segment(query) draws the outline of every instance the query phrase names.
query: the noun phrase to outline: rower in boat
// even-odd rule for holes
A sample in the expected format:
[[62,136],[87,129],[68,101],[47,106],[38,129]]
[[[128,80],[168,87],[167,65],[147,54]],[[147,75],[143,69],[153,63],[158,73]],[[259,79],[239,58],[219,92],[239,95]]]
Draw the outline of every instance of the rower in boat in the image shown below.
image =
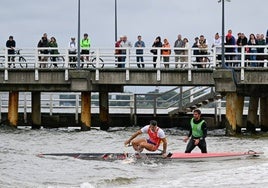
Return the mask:
[[[157,126],[157,121],[153,120],[151,120],[149,125],[147,125],[142,128],[133,134],[129,139],[125,141],[125,145],[130,145],[130,142],[135,151],[139,154],[145,149],[149,151],[154,151],[158,150],[159,147],[162,141],[163,144],[163,150],[161,151],[163,156],[163,157],[167,157],[166,150],[167,152],[167,140],[164,132],[161,128]],[[144,138],[135,138],[139,135],[144,134],[142,133],[147,133],[149,137],[148,139]]]

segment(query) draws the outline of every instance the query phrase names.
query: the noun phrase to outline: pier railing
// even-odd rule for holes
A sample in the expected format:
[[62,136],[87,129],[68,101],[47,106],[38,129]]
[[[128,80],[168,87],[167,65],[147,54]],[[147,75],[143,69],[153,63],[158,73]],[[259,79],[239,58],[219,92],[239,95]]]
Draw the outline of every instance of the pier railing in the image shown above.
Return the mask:
[[[188,81],[191,81],[191,71],[195,69],[214,69],[222,66],[221,61],[221,49],[218,47],[204,49],[196,48],[170,48],[171,55],[163,55],[162,51],[168,49],[164,48],[142,48],[144,54],[136,54],[136,50],[141,50],[141,48],[90,48],[90,53],[87,55],[81,54],[81,60],[79,66],[77,62],[77,54],[70,54],[68,48],[26,48],[16,49],[14,54],[8,54],[8,49],[6,48],[0,49],[0,71],[2,68],[5,72],[4,79],[8,81],[8,71],[12,69],[35,69],[35,79],[38,80],[39,78],[38,74],[40,70],[57,68],[58,69],[64,69],[66,74],[65,79],[68,80],[68,70],[81,68],[82,69],[90,69],[96,72],[96,80],[98,80],[99,72],[105,69],[114,69],[119,67],[126,71],[127,76],[133,69],[137,70],[139,64],[144,64],[144,68],[140,65],[140,70],[153,69],[157,70],[157,80],[161,80],[161,71],[168,69],[175,69],[188,70]],[[236,46],[225,46],[226,50],[225,55],[225,63],[228,67],[242,70],[241,71],[241,80],[244,80],[244,73],[245,69],[267,67],[267,58],[268,60],[267,50],[268,46],[255,45],[255,51],[251,50],[254,46],[244,46],[240,47]],[[137,62],[137,57],[142,57],[145,62]],[[51,50],[55,50],[59,53],[50,54]],[[228,49],[234,49],[233,52],[228,52]],[[42,50],[47,50],[48,53],[42,53]],[[151,53],[155,49],[155,54]],[[122,53],[114,53],[118,51]],[[179,53],[175,53],[175,51],[179,51]],[[128,78],[126,75],[126,81]]]

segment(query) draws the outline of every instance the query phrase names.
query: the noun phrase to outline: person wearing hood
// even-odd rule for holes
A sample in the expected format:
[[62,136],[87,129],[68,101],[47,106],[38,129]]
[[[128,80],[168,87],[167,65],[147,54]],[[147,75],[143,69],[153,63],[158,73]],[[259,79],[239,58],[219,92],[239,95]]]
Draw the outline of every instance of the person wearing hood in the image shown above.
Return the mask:
[[[153,54],[153,62],[156,62],[157,61],[157,57],[158,53],[157,55],[158,51],[157,48],[161,48],[162,46],[161,37],[159,36],[157,37],[156,38],[152,46],[152,48],[150,52]],[[153,64],[154,68],[156,68],[156,63]]]

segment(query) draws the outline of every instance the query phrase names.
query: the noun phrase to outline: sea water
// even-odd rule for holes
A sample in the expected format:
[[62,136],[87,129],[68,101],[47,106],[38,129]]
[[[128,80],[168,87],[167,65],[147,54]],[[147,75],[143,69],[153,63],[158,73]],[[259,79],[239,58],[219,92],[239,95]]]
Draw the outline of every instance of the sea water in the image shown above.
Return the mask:
[[[132,147],[124,147],[124,142],[139,128],[135,127],[124,129],[115,129],[111,131],[103,131],[95,129],[85,132],[80,131],[75,128],[57,129],[47,129],[33,130],[26,127],[16,130],[0,129],[0,188],[7,188],[104,188],[108,187],[131,188],[141,188],[156,187],[163,188],[198,187],[206,187],[259,188],[267,187],[268,181],[268,137],[264,135],[251,136],[231,137],[224,136],[224,130],[219,130],[210,132],[207,138],[208,152],[224,152],[228,151],[241,152],[252,150],[265,152],[260,158],[252,159],[224,160],[210,161],[188,162],[176,160],[149,160],[107,161],[82,160],[69,157],[47,157],[41,158],[36,155],[41,153],[76,152],[122,152],[133,153]],[[173,152],[183,152],[186,146],[182,139],[188,132],[175,129],[165,129],[168,141],[168,151]],[[200,152],[197,147],[193,152]]]

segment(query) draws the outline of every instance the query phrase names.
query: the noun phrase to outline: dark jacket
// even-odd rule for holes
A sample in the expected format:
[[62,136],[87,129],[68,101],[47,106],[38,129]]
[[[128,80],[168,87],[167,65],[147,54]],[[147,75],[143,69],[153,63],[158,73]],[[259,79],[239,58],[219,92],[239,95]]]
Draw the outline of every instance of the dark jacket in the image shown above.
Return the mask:
[[[39,48],[45,48],[49,47],[49,42],[47,38],[43,37],[42,38],[39,42],[38,45]],[[49,50],[48,52],[48,49],[44,49],[46,50],[40,50],[40,52],[44,54],[48,54]]]
[[[226,37],[226,43],[227,47],[229,45],[236,45],[236,44],[234,36],[230,36],[228,34]],[[228,47],[224,50],[227,52],[235,52],[235,48],[233,47]]]
[[[237,40],[236,45],[237,43],[237,46],[243,46],[247,45],[247,38],[245,37],[242,39],[240,36]],[[239,47],[238,48],[238,52],[241,52],[241,48]]]
[[[7,48],[13,48],[11,47],[15,48],[16,46],[16,42],[13,40],[7,40],[6,45]],[[8,49],[8,54],[15,54],[15,50],[13,49]]]
[[266,38],[266,44],[268,44],[268,31],[267,29]]
[[[53,48],[57,48],[58,46],[56,42],[49,41],[51,42],[48,43],[49,47]],[[52,49],[51,51],[50,49],[50,54],[59,54],[58,50],[56,49]]]
[[[156,39],[158,39],[157,43],[156,41],[155,41],[152,46],[152,47],[156,48],[154,47],[160,47],[161,49],[162,45],[161,38],[159,35]],[[151,52],[152,53],[155,55],[157,54],[157,49],[152,49]]]

